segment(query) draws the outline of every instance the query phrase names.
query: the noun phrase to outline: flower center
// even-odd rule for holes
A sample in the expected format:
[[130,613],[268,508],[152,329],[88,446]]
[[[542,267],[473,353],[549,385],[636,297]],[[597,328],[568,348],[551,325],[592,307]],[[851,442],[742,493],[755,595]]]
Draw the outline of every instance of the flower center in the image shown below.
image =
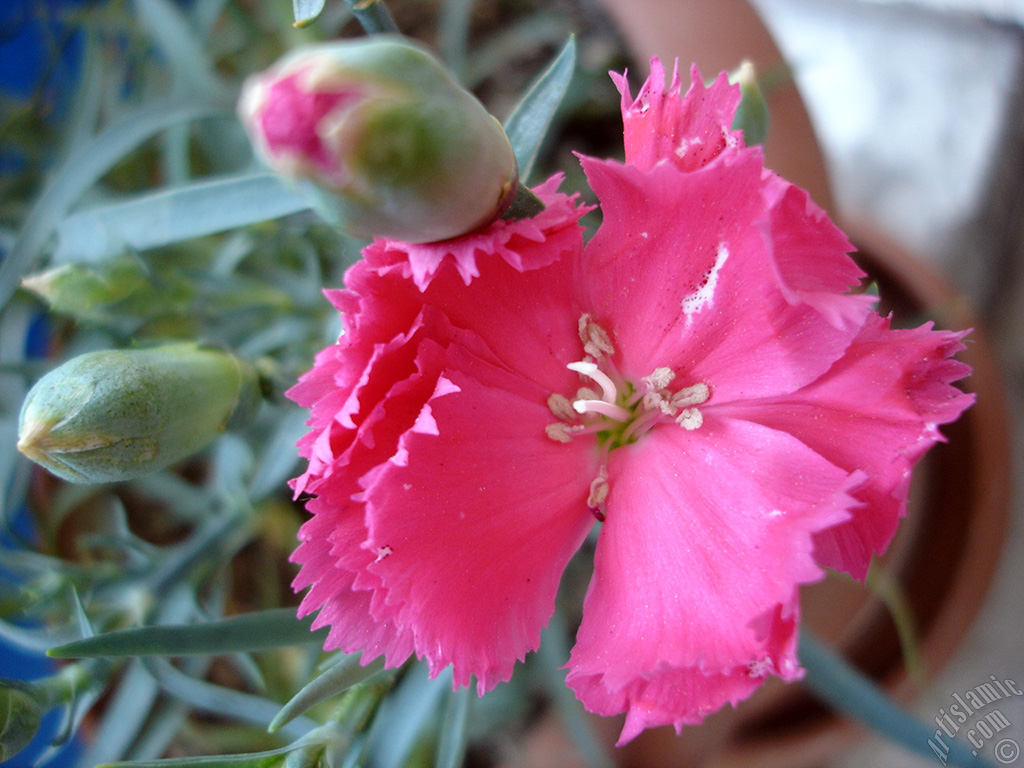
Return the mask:
[[636,441],[659,423],[669,421],[690,432],[703,425],[703,416],[698,407],[707,402],[712,394],[707,383],[698,382],[673,391],[671,387],[677,374],[669,367],[659,367],[635,384],[624,379],[619,373],[612,359],[615,352],[610,336],[586,313],[579,320],[579,333],[585,354],[585,360],[570,363],[566,366],[597,386],[597,390],[581,386],[572,399],[558,393],[549,396],[547,405],[557,420],[545,427],[546,435],[555,442],[570,443],[576,436],[595,435],[604,455],[598,474],[590,485],[587,506],[598,520],[602,521],[609,488],[606,458],[608,451]]
[[579,331],[587,358],[566,366],[596,385],[599,391],[583,386],[572,399],[555,393],[548,400],[549,409],[560,420],[545,427],[547,435],[557,442],[570,442],[575,436],[594,434],[603,448],[609,450],[634,442],[657,424],[669,420],[686,430],[696,430],[703,424],[703,415],[697,406],[703,405],[710,397],[710,388],[705,382],[698,382],[673,391],[671,386],[677,375],[669,367],[659,367],[635,384],[620,376],[611,358],[615,351],[608,334],[586,314],[580,318]]

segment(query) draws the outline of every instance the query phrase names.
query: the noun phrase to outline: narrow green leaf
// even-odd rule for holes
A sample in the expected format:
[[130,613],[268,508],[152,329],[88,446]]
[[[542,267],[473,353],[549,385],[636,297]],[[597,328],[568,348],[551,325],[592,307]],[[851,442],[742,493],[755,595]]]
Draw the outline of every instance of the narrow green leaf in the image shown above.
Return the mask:
[[293,719],[316,705],[338,694],[359,683],[367,682],[383,671],[384,667],[383,659],[378,659],[365,666],[360,666],[358,656],[350,655],[343,658],[307,684],[278,712],[268,727],[268,731],[274,732]]
[[308,201],[291,191],[272,173],[257,173],[210,181],[203,181],[77,212],[61,222],[57,230],[59,241],[53,259],[57,262],[95,262],[119,253],[126,247],[139,251],[166,245],[292,214],[309,208]]
[[448,693],[444,718],[441,725],[435,764],[436,768],[459,768],[464,762],[468,737],[469,714],[473,697],[471,688],[465,687]]
[[807,632],[801,631],[799,641],[799,658],[807,673],[802,683],[816,696],[837,710],[861,722],[908,751],[931,760],[937,758],[936,748],[946,757],[941,762],[950,768],[990,768],[990,764],[963,744],[947,738],[941,746],[935,741],[936,729],[918,720],[897,706],[870,680]]
[[575,37],[570,37],[554,60],[530,87],[504,126],[513,147],[519,167],[520,179],[525,183],[529,178],[549,127],[573,76],[576,60]]
[[556,610],[548,626],[543,633],[536,660],[541,669],[548,693],[570,736],[579,749],[587,764],[596,768],[613,768],[615,764],[606,748],[598,738],[591,724],[586,718],[582,705],[565,683],[565,672],[562,666],[569,655],[566,621],[563,615]]
[[438,35],[439,47],[443,60],[461,82],[464,78],[466,71],[466,61],[467,43],[471,16],[475,0],[444,0],[442,5],[438,22]]
[[367,34],[376,34],[387,33],[393,34],[401,33],[383,0],[346,0],[347,4],[351,7],[354,15]]
[[58,223],[78,199],[118,162],[144,141],[169,126],[223,112],[224,105],[192,98],[154,102],[126,114],[99,133],[93,139],[78,146],[50,180],[26,217],[18,237],[11,250],[0,263],[0,306],[6,305],[25,272],[29,270],[39,256]]
[[256,753],[213,756],[196,756],[148,761],[114,762],[102,764],[96,768],[191,768],[195,767],[208,768],[267,768],[278,765],[289,752],[301,747],[291,745],[283,748]]
[[125,672],[118,680],[114,691],[103,708],[101,717],[81,761],[81,765],[89,765],[123,759],[144,725],[149,713],[159,694],[159,687],[155,680],[144,670],[139,662],[129,662]]
[[134,4],[139,19],[157,44],[169,64],[169,68],[190,91],[212,96],[227,96],[227,86],[218,79],[211,61],[201,43],[201,39],[178,6],[168,0],[137,0]]
[[325,4],[325,0],[293,0],[293,10],[295,21],[295,26],[299,27],[307,25],[316,19],[322,11]]
[[435,728],[439,717],[438,706],[446,689],[451,689],[452,681],[450,669],[430,680],[426,663],[413,666],[398,686],[385,700],[375,722],[370,748],[375,768],[402,768],[408,764],[409,760],[421,738],[429,730]]
[[[199,710],[233,720],[265,728],[278,712],[277,703],[265,698],[227,688],[192,677],[177,669],[168,661],[163,659],[147,659],[142,662],[146,669],[159,683],[164,690]],[[307,718],[299,717],[281,728],[282,732],[291,738],[299,738],[313,731],[318,724]]]
[[322,643],[327,629],[311,632],[312,617],[297,620],[293,609],[286,608],[256,612],[198,624],[165,626],[140,627],[102,634],[63,645],[50,650],[47,655],[57,658],[72,658],[102,656],[127,656],[217,654],[268,649],[282,646],[318,642]]

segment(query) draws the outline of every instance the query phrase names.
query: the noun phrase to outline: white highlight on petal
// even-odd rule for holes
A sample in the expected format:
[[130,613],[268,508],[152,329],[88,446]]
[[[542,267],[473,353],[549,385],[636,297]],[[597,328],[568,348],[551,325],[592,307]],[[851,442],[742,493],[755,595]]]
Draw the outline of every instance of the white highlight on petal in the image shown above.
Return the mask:
[[675,150],[676,155],[681,158],[685,156],[692,147],[703,145],[703,138],[699,137],[695,137],[691,138],[683,137]]
[[618,395],[617,389],[613,381],[593,363],[587,362],[575,362],[567,365],[569,369],[593,379],[602,388],[602,399],[607,403],[613,404],[616,400]]
[[720,272],[729,256],[728,250],[724,243],[718,246],[716,259],[711,269],[707,272],[698,288],[691,294],[682,299],[681,306],[686,318],[687,329],[692,323],[693,315],[700,311],[712,301]]
[[755,679],[760,679],[766,677],[774,671],[775,665],[771,659],[767,658],[756,659],[748,663],[748,676]]
[[376,554],[376,558],[375,562],[379,562],[392,554],[393,552],[392,547],[385,545],[380,547],[376,548],[375,552]]

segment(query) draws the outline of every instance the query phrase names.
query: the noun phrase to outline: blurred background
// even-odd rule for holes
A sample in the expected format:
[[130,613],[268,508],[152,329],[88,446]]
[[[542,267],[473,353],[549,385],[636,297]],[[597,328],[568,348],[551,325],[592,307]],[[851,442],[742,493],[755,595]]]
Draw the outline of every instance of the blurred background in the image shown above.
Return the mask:
[[[1021,478],[1024,401],[1024,29],[1024,2],[1011,0],[756,0],[756,5],[792,67],[811,114],[826,157],[836,207],[841,218],[877,228],[924,259],[967,296],[994,342],[1003,370],[1012,418],[1012,452],[1015,477]],[[1024,680],[1024,535],[1024,506],[1018,481],[1003,558],[983,611],[951,665],[935,680],[915,711],[929,723],[949,704],[951,696],[987,681],[990,675]],[[872,739],[838,765],[907,767],[932,765]],[[1005,733],[1020,743],[1024,734],[1024,698],[1000,702],[1000,709],[1013,726]]]

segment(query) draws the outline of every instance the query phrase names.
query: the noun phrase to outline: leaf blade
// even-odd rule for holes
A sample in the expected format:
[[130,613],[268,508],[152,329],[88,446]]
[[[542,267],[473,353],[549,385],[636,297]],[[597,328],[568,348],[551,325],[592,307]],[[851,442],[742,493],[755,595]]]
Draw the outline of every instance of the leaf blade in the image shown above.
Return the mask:
[[378,659],[365,666],[360,666],[358,656],[347,656],[308,683],[283,706],[268,726],[268,732],[275,732],[299,715],[316,705],[340,693],[357,684],[369,681],[385,669],[383,659]]
[[107,633],[65,644],[51,649],[47,655],[57,658],[73,658],[103,656],[169,656],[225,653],[264,650],[283,646],[323,641],[327,630],[311,631],[312,618],[296,619],[293,608],[262,611],[198,624],[140,627]]
[[280,217],[308,209],[309,201],[288,189],[274,174],[256,173],[199,182],[136,197],[126,201],[91,208],[71,215],[57,226],[58,244],[53,259],[56,263],[73,262],[95,262],[119,253],[126,246],[137,252]]
[[550,64],[533,83],[506,122],[504,127],[514,150],[519,167],[520,179],[525,182],[529,178],[538,157],[545,135],[572,80],[576,61],[575,37],[571,36]]

